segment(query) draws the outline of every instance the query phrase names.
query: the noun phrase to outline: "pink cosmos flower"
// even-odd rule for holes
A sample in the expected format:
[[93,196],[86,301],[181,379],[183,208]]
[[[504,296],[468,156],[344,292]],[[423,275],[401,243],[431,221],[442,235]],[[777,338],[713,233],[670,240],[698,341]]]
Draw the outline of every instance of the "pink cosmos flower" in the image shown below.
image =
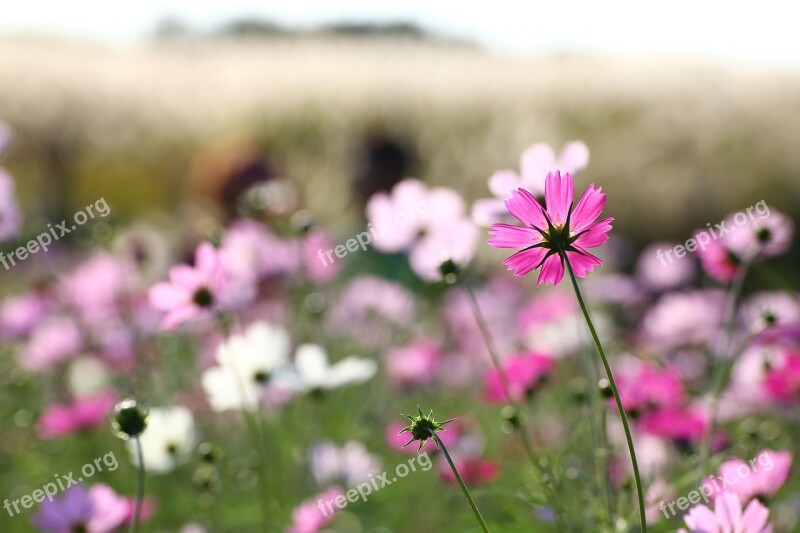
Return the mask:
[[558,171],[569,173],[573,176],[588,165],[589,153],[588,147],[581,141],[567,142],[557,158],[551,146],[543,143],[534,144],[523,152],[520,159],[520,173],[513,170],[501,170],[494,173],[488,180],[488,186],[495,198],[477,200],[473,206],[472,217],[475,223],[484,227],[503,220],[508,214],[505,208],[504,201],[511,197],[515,189],[525,189],[536,195],[541,195],[544,191],[544,180],[548,173]]
[[651,364],[641,363],[635,368],[622,370],[617,374],[616,379],[619,392],[625,411],[631,414],[641,414],[646,411],[682,404],[686,396],[682,380],[676,371],[669,369],[660,369]]
[[708,416],[702,409],[690,406],[672,406],[645,413],[639,421],[639,426],[644,432],[676,441],[686,443],[699,441],[707,430],[708,424]]
[[[521,354],[508,357],[501,363],[508,378],[509,391],[515,402],[519,402],[530,396],[547,378],[553,370],[554,361],[551,357],[534,352]],[[509,402],[503,387],[499,371],[493,367],[486,371],[483,399],[489,403],[505,403]]]
[[724,292],[716,290],[698,290],[664,294],[646,313],[642,321],[642,334],[645,340],[661,349],[672,349],[684,346],[706,346],[715,341],[722,325],[725,297]]
[[315,533],[319,531],[330,522],[335,514],[340,508],[334,503],[337,498],[344,497],[344,490],[338,486],[332,486],[316,496],[303,502],[292,511],[292,524],[285,529],[285,533]]
[[574,333],[581,323],[580,311],[576,303],[575,298],[566,292],[558,290],[539,292],[520,309],[517,320],[521,338],[529,350],[544,352],[554,357],[559,358],[575,353],[581,346],[581,338]]
[[743,503],[755,498],[765,500],[774,496],[787,480],[792,466],[792,454],[788,451],[775,451],[767,449],[761,451],[749,463],[736,458],[730,459],[719,466],[719,473],[722,478],[737,481],[726,486],[721,490],[736,494]]
[[475,253],[478,232],[476,227],[464,213],[464,202],[460,195],[452,189],[440,187],[430,189],[421,181],[409,178],[395,185],[390,194],[379,192],[371,197],[366,208],[370,231],[373,236],[373,247],[384,252],[408,252],[411,268],[422,280],[433,281],[440,279],[439,266],[448,259],[460,265],[467,264]]
[[690,509],[684,520],[689,529],[680,529],[677,533],[772,533],[772,527],[768,522],[769,510],[757,500],[752,500],[742,512],[742,503],[735,494],[724,493],[715,499],[713,511],[704,505],[698,505]]
[[341,269],[342,265],[341,261],[331,263],[327,261],[324,263],[320,260],[318,255],[320,250],[329,250],[334,248],[333,242],[327,232],[319,228],[312,228],[303,238],[301,244],[301,255],[305,269],[305,274],[310,281],[317,284],[325,283],[335,278]]
[[75,355],[84,347],[84,341],[80,330],[73,319],[63,316],[52,316],[38,325],[32,332],[27,344],[19,355],[19,363],[26,369],[37,372],[49,370],[59,363],[66,360]]
[[800,400],[800,351],[787,353],[778,361],[776,366],[767,370],[763,383],[764,390],[766,393],[767,397],[775,401],[786,403],[793,403]]
[[697,269],[695,260],[688,256],[675,260],[671,258],[667,259],[659,251],[672,250],[677,243],[659,242],[646,247],[640,254],[636,264],[636,276],[640,283],[650,290],[658,292],[687,285],[695,278]]
[[0,168],[0,242],[11,239],[16,236],[20,228],[21,222],[21,215],[14,191],[14,183],[12,177],[2,168]]
[[[722,243],[716,240],[712,240],[704,246],[697,248],[697,254],[704,272],[711,278],[724,283],[731,282],[736,276],[738,269],[739,261]],[[698,233],[694,233],[693,239],[698,240]]]
[[321,485],[334,481],[340,481],[347,486],[355,486],[365,481],[371,476],[381,471],[381,461],[378,456],[370,453],[363,444],[357,441],[350,441],[339,447],[331,441],[324,441],[312,446],[309,453],[309,468],[317,483]]
[[88,429],[107,422],[108,415],[113,408],[117,400],[116,394],[110,390],[95,395],[76,398],[72,403],[64,405],[58,404],[51,405],[45,409],[38,422],[38,433],[43,438],[60,438],[82,430]]
[[[453,457],[453,461],[465,483],[472,486],[482,485],[490,483],[496,479],[500,470],[498,465],[494,462],[488,459],[480,457]],[[457,482],[455,475],[446,460],[440,460],[438,471],[440,478],[446,483],[454,486]]]
[[429,384],[433,380],[441,358],[438,346],[432,341],[425,339],[420,339],[404,347],[394,349],[387,354],[386,363],[387,374],[391,383],[396,387],[417,386]]
[[44,320],[48,312],[50,305],[49,299],[43,295],[32,291],[27,293],[5,298],[0,306],[0,334],[12,338],[16,338],[28,334],[39,323]]
[[510,213],[526,226],[521,227],[504,224],[493,224],[490,232],[492,236],[488,244],[498,248],[523,248],[505,260],[503,264],[520,276],[542,267],[536,284],[551,283],[556,286],[562,281],[565,267],[560,252],[564,252],[576,276],[584,277],[603,261],[585,250],[599,246],[606,242],[613,218],[596,221],[605,204],[606,195],[592,184],[587,187],[577,204],[573,205],[574,187],[571,174],[547,174],[545,185],[545,210],[533,195],[525,189],[518,189],[512,192],[512,198],[505,202]]
[[161,324],[163,329],[172,329],[184,322],[209,315],[219,309],[227,283],[220,256],[210,243],[203,243],[196,249],[194,266],[180,265],[171,268],[169,274],[170,281],[157,284],[150,289],[149,296],[150,303],[154,308],[166,312]]
[[32,518],[32,523],[42,531],[49,533],[71,533],[77,531],[83,531],[87,533],[110,533],[117,530],[125,521],[129,513],[129,504],[126,498],[118,495],[109,486],[102,484],[97,484],[87,490],[83,485],[78,485],[68,488],[62,498],[51,501],[43,500],[39,512]]
[[111,314],[115,314],[116,306],[121,298],[126,292],[126,285],[125,272],[121,263],[113,255],[106,253],[100,253],[88,259],[82,263],[72,272],[61,280],[59,284],[59,292],[66,302],[73,308],[79,311],[82,317],[89,323],[107,318]]
[[281,239],[271,233],[264,225],[249,219],[242,219],[234,222],[224,234],[219,251],[227,271],[233,278],[252,282],[256,282],[265,277],[287,274],[297,269],[299,265],[296,243]]
[[777,291],[755,293],[743,302],[740,309],[739,318],[741,325],[749,331],[759,331],[765,327],[780,326],[791,324],[800,324],[800,300],[797,294]]

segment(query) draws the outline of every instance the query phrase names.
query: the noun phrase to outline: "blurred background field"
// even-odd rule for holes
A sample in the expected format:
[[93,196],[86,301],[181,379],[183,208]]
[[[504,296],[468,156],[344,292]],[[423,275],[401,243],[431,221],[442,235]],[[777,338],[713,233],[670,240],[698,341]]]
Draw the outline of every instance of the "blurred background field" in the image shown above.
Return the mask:
[[407,173],[436,185],[454,186],[470,200],[486,195],[486,180],[495,168],[516,168],[520,151],[539,139],[557,145],[569,139],[584,139],[593,151],[586,179],[602,180],[621,230],[640,240],[669,238],[683,240],[689,231],[762,199],[796,217],[800,198],[800,162],[795,149],[800,132],[800,76],[768,68],[717,66],[706,62],[622,60],[590,55],[562,54],[533,59],[488,52],[473,44],[407,37],[315,37],[161,38],[136,47],[110,47],[55,40],[5,38],[0,45],[0,115],[16,129],[19,140],[7,156],[7,166],[19,180],[23,204],[30,211],[63,203],[67,213],[102,194],[115,206],[114,216],[126,220],[152,210],[174,211],[190,192],[201,192],[212,176],[244,154],[264,154],[277,174],[298,183],[311,209],[334,229],[354,225],[351,186],[373,142],[389,139],[408,152]]

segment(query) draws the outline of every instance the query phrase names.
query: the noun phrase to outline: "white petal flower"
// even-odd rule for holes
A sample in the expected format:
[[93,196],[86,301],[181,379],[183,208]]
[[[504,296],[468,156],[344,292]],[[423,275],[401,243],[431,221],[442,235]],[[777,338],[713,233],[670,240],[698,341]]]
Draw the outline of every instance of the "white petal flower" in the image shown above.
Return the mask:
[[285,385],[299,391],[327,390],[349,384],[361,383],[370,379],[374,376],[377,370],[377,364],[372,360],[354,357],[348,357],[333,365],[329,365],[327,354],[321,346],[313,344],[305,344],[298,347],[295,357],[295,363],[296,373],[292,378],[285,381]]
[[287,366],[290,340],[287,330],[262,322],[256,322],[247,329],[244,334],[232,336],[219,347],[217,354],[218,366],[206,370],[201,379],[212,409],[217,412],[240,409],[254,410],[258,407],[266,387],[275,380],[281,381],[280,376],[288,371]]
[[[196,441],[196,436],[193,416],[190,410],[184,407],[174,407],[172,408],[155,408],[150,410],[147,427],[139,438],[141,445],[145,469],[152,472],[161,473],[169,472],[187,460],[191,454]],[[133,441],[128,441],[128,447],[134,462],[138,464]]]

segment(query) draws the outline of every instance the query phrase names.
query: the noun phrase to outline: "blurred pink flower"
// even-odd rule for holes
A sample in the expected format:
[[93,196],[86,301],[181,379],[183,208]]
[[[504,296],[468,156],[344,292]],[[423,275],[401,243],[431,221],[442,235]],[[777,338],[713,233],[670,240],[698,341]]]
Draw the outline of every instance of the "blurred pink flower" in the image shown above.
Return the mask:
[[747,298],[740,307],[739,318],[741,325],[749,331],[758,331],[766,327],[794,324],[800,324],[800,299],[797,294],[793,293],[777,291],[767,291],[757,293]]
[[377,250],[388,252],[407,251],[412,269],[422,279],[432,281],[440,279],[439,266],[448,259],[461,266],[470,261],[475,251],[478,232],[471,220],[464,214],[464,202],[460,195],[452,189],[440,187],[430,189],[421,181],[409,178],[395,185],[390,194],[379,192],[371,197],[366,208],[370,231],[374,232],[373,245]]
[[21,223],[21,213],[15,195],[13,178],[0,166],[0,242],[9,240],[15,237],[19,231]]
[[792,242],[794,227],[792,220],[772,208],[763,218],[748,217],[746,222],[742,224],[737,214],[730,216],[726,219],[727,227],[734,229],[720,238],[726,248],[741,258],[751,247],[759,246],[759,257],[766,258],[781,255],[788,249]]
[[42,531],[49,533],[71,533],[77,531],[82,531],[88,533],[110,533],[117,530],[124,523],[129,512],[129,504],[127,499],[118,495],[108,485],[98,484],[87,490],[83,485],[69,487],[61,498],[50,501],[43,501],[38,512],[32,519],[32,523]]
[[647,412],[639,420],[639,426],[641,430],[647,433],[684,443],[698,442],[707,430],[708,424],[708,415],[699,408],[691,406],[669,406],[663,408]]
[[288,274],[296,270],[299,265],[296,244],[288,240],[283,240],[272,234],[264,225],[249,219],[242,219],[234,222],[224,234],[220,247],[219,252],[228,274],[235,279],[256,282],[265,277]]
[[49,299],[40,293],[32,291],[18,295],[11,296],[2,301],[0,308],[0,334],[6,337],[15,338],[28,334],[37,324],[44,320],[50,306]]
[[[554,367],[554,360],[548,356],[533,352],[510,356],[503,360],[501,364],[508,378],[509,393],[513,396],[513,401],[520,402],[527,398],[548,378]],[[490,368],[485,372],[483,398],[487,403],[506,403],[510,401],[506,396],[501,379],[500,372],[494,368]]]
[[640,254],[635,267],[636,277],[643,286],[653,291],[661,291],[678,288],[687,285],[695,278],[697,269],[695,260],[689,256],[670,261],[659,259],[658,250],[671,250],[677,244],[666,242],[659,242],[647,246]]
[[72,318],[61,316],[51,316],[37,326],[32,332],[27,344],[21,351],[19,355],[20,366],[32,371],[44,371],[50,369],[59,363],[77,354],[85,346],[80,330]]
[[[490,483],[496,479],[500,470],[498,465],[494,462],[488,459],[479,457],[453,457],[453,461],[465,483],[472,486],[482,485]],[[446,483],[454,486],[457,482],[455,475],[445,459],[441,459],[438,464],[438,472],[442,480]]]
[[354,486],[368,480],[370,476],[380,473],[381,465],[380,458],[376,455],[369,453],[362,443],[355,441],[349,441],[341,447],[330,441],[325,441],[311,446],[310,453],[309,468],[317,483],[321,485],[336,481],[340,481],[347,486]]
[[571,141],[566,144],[557,158],[551,146],[544,143],[534,144],[523,152],[520,158],[520,173],[513,170],[501,170],[494,173],[488,180],[488,186],[494,198],[479,199],[475,202],[472,209],[472,217],[476,224],[486,227],[493,223],[503,221],[508,215],[504,201],[511,197],[513,191],[520,188],[525,189],[536,195],[541,195],[544,191],[545,178],[548,173],[558,171],[568,173],[574,176],[588,164],[589,156],[588,147],[581,141]]
[[318,256],[319,250],[329,250],[334,248],[333,243],[329,235],[323,230],[319,228],[313,228],[303,237],[301,245],[302,249],[302,257],[305,268],[305,274],[311,282],[319,284],[328,282],[336,277],[341,269],[342,263],[338,262],[331,263],[326,261],[323,265]]
[[722,490],[736,494],[742,502],[747,502],[754,498],[765,500],[774,496],[787,480],[792,466],[792,454],[788,451],[775,451],[767,449],[760,452],[748,463],[736,458],[731,459],[721,464],[718,471],[721,477],[735,481],[725,486]]
[[153,307],[166,313],[160,326],[165,329],[172,329],[184,322],[206,316],[219,309],[223,294],[227,287],[227,282],[220,255],[210,243],[203,242],[195,251],[195,266],[179,265],[171,268],[169,274],[170,281],[157,284],[150,289],[149,296],[150,302]]
[[518,321],[519,334],[528,349],[535,351],[542,351],[557,358],[563,357],[576,352],[581,346],[579,336],[573,334],[580,325],[582,320],[575,298],[568,293],[557,290],[539,292],[524,304],[518,314]]
[[800,351],[794,351],[785,354],[777,363],[775,367],[767,369],[763,384],[767,397],[775,401],[790,403],[795,403],[800,401]]
[[69,274],[61,279],[59,283],[59,292],[65,302],[78,311],[87,322],[103,319],[118,313],[116,307],[126,292],[126,281],[124,268],[115,257],[107,253],[98,253],[83,262]]
[[[697,248],[697,254],[704,272],[711,278],[724,283],[731,282],[735,277],[738,270],[739,261],[731,253],[720,241],[712,240],[703,246]],[[698,240],[698,232],[693,235],[694,240]]]
[[303,502],[292,511],[292,524],[285,529],[285,533],[315,533],[321,530],[325,525],[329,523],[339,508],[335,503],[336,498],[344,498],[344,490],[338,486],[332,486],[321,493],[310,499]]
[[332,336],[348,336],[364,347],[378,347],[386,344],[394,331],[404,329],[410,326],[415,316],[416,308],[413,294],[400,284],[373,276],[361,276],[355,278],[347,285],[326,316],[326,325]]
[[[392,422],[387,427],[385,431],[385,438],[390,448],[398,452],[416,455],[419,449],[415,446],[402,447],[409,441],[407,434],[400,435],[399,432],[407,425],[399,422]],[[457,420],[447,425],[446,428],[437,434],[442,441],[449,449],[457,444],[461,436],[461,430]],[[428,439],[423,446],[421,452],[433,453],[437,451],[436,443],[431,439]]]
[[441,357],[438,346],[432,341],[425,339],[419,339],[406,346],[391,350],[386,357],[386,368],[389,380],[395,387],[417,386],[429,384],[434,379]]
[[596,221],[606,202],[606,195],[592,184],[587,187],[577,204],[573,206],[574,186],[571,174],[547,174],[545,185],[546,210],[542,207],[533,195],[525,189],[518,189],[512,192],[512,198],[506,201],[507,209],[525,226],[514,226],[507,224],[493,224],[490,232],[492,236],[488,244],[498,248],[522,248],[502,263],[520,277],[533,270],[542,268],[536,284],[551,283],[558,286],[564,276],[565,268],[559,251],[563,250],[576,276],[584,277],[603,261],[585,250],[600,246],[606,242],[613,218]]
[[75,398],[71,404],[54,404],[47,407],[39,419],[37,426],[38,434],[43,438],[60,438],[82,430],[89,429],[99,425],[107,423],[108,416],[117,401],[117,395],[112,391],[107,391],[94,395]]
[[724,493],[714,500],[714,511],[703,505],[698,505],[690,509],[684,518],[685,523],[690,529],[680,529],[677,533],[772,533],[772,526],[768,524],[769,511],[765,506],[756,500],[751,501],[743,513],[741,502],[736,495],[729,493]]
[[697,290],[664,294],[646,313],[642,321],[642,334],[644,339],[659,348],[668,350],[684,346],[706,346],[713,342],[721,329],[725,298],[724,292],[716,290]]
[[685,390],[681,379],[676,371],[669,369],[661,369],[647,363],[640,363],[634,368],[622,369],[617,372],[616,379],[620,397],[627,413],[640,415],[646,411],[663,408],[682,404],[686,398]]

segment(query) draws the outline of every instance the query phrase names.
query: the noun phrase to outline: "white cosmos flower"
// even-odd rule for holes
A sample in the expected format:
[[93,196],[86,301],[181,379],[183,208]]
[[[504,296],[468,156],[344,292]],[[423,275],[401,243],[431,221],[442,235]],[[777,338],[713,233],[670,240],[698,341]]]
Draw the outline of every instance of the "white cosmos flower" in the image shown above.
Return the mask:
[[361,383],[370,379],[374,376],[377,370],[377,364],[372,360],[354,357],[348,357],[332,365],[328,361],[327,354],[321,346],[314,344],[303,344],[297,348],[295,356],[295,374],[286,380],[286,385],[301,392],[325,390],[336,388],[344,385]]
[[[141,445],[145,469],[152,472],[161,473],[169,472],[184,462],[190,457],[196,441],[196,436],[193,416],[189,409],[180,406],[169,408],[154,408],[149,411],[147,427],[139,438]],[[135,464],[139,464],[133,440],[128,440],[128,447]]]
[[348,486],[354,486],[365,481],[372,475],[381,470],[381,462],[379,457],[368,452],[366,448],[362,443],[355,441],[350,441],[340,448],[330,441],[323,441],[311,447],[309,455],[311,472],[319,485],[323,485],[333,482],[341,482]]
[[264,389],[288,370],[287,366],[290,340],[287,330],[262,322],[256,322],[248,327],[244,334],[232,336],[220,345],[216,354],[219,366],[210,368],[203,373],[202,382],[212,408],[216,412],[242,409],[255,410],[263,397]]

